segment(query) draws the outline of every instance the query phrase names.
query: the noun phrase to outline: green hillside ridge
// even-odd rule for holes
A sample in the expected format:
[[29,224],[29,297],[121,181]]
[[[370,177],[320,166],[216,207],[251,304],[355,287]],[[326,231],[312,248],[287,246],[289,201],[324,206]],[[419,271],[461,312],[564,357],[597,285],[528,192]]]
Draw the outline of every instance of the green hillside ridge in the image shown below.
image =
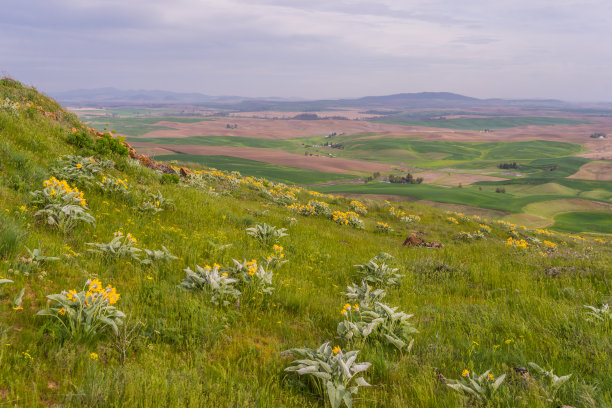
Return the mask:
[[[440,210],[424,205],[368,200],[354,203],[349,199],[194,165],[186,177],[159,173],[130,158],[118,139],[100,138],[55,102],[13,80],[1,79],[0,94],[0,404],[28,407],[50,406],[75,407],[320,407],[345,405],[354,389],[342,387],[361,385],[351,401],[354,407],[491,407],[612,406],[612,319],[602,307],[612,301],[610,273],[612,242],[609,236],[585,237],[518,226]],[[346,297],[347,285],[361,285],[362,279],[377,292],[379,302],[397,309],[387,315],[399,325],[393,329],[386,320],[363,339],[354,331],[352,340],[344,329],[351,323],[364,329],[369,314],[389,311],[371,300]],[[284,370],[300,355],[282,353],[295,348],[317,349],[329,341],[324,354],[331,367],[305,360],[301,374]],[[265,224],[285,229],[286,235],[261,243],[246,230]],[[442,243],[444,248],[402,247],[402,242],[411,232]],[[484,393],[460,392],[451,380],[467,381],[490,369],[480,380]],[[556,388],[529,361],[568,379]],[[73,310],[106,312],[104,320],[92,315],[91,325]],[[382,252],[387,254],[368,267],[356,268]],[[359,350],[354,362],[371,364],[353,365],[350,350]],[[224,291],[212,289],[214,280]],[[318,369],[320,378],[307,375]]]

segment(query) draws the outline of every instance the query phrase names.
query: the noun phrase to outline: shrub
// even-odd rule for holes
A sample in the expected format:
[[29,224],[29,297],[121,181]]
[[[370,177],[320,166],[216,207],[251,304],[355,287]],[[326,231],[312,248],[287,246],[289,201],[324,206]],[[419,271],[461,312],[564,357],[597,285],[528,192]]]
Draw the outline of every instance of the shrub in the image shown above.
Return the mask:
[[504,374],[500,376],[496,379],[489,369],[482,374],[478,375],[466,369],[462,373],[462,378],[458,380],[450,379],[445,380],[448,386],[456,391],[468,396],[473,402],[480,401],[490,400],[504,380],[506,375]]
[[89,340],[110,329],[116,334],[126,315],[113,306],[121,297],[111,285],[104,287],[98,279],[90,279],[85,284],[83,289],[79,293],[75,290],[64,291],[59,294],[47,295],[48,303],[46,308],[38,312],[37,315],[51,317],[57,319],[67,334],[74,338]]
[[166,173],[161,176],[160,183],[163,184],[178,184],[180,180],[180,178],[178,174],[170,174]]
[[361,265],[355,265],[359,274],[365,282],[375,286],[383,287],[399,285],[404,275],[397,274],[398,268],[393,268],[386,263],[386,260],[392,259],[391,255],[384,253],[382,253],[368,260],[368,263]]
[[337,345],[333,350],[329,343],[325,343],[316,350],[308,348],[299,348],[287,350],[282,354],[290,354],[297,358],[284,371],[296,373],[301,376],[305,376],[310,380],[310,384],[321,394],[326,394],[332,408],[338,408],[344,402],[348,408],[352,407],[352,397],[357,394],[359,387],[370,386],[360,374],[364,372],[372,365],[368,362],[357,363],[356,359],[359,351],[349,351],[345,353]]
[[66,139],[67,143],[68,143],[82,149],[89,149],[93,148],[94,144],[93,139],[86,132],[82,130],[77,130],[79,131],[74,131],[67,136]]
[[248,235],[252,237],[258,241],[261,245],[267,246],[278,243],[279,239],[288,235],[285,233],[286,229],[284,228],[277,228],[266,223],[262,224],[258,224],[253,227],[246,229]]
[[238,299],[241,293],[237,288],[237,284],[238,280],[230,277],[228,273],[220,271],[220,265],[214,264],[212,268],[208,265],[203,268],[197,265],[195,273],[189,267],[185,269],[186,275],[179,287],[189,291],[201,291],[207,293],[210,299],[213,304],[226,306]]
[[72,188],[64,179],[60,181],[53,177],[43,183],[44,189],[36,191],[31,193],[33,197],[32,204],[41,209],[33,215],[38,218],[45,219],[48,225],[56,227],[66,234],[80,223],[95,224],[95,218],[89,214],[86,201],[83,194],[76,187]]
[[397,307],[393,308],[377,301],[373,306],[363,306],[346,304],[341,311],[341,314],[345,316],[345,320],[339,323],[337,327],[337,332],[340,337],[348,342],[359,342],[372,341],[389,344],[394,346],[400,351],[409,351],[412,347],[414,340],[411,335],[418,332],[408,320],[414,315],[409,315],[403,312],[398,312]]
[[107,156],[113,153],[122,156],[126,156],[129,154],[129,150],[122,142],[119,137],[114,137],[108,133],[104,133],[101,137],[96,139],[94,146],[94,150],[100,155]]

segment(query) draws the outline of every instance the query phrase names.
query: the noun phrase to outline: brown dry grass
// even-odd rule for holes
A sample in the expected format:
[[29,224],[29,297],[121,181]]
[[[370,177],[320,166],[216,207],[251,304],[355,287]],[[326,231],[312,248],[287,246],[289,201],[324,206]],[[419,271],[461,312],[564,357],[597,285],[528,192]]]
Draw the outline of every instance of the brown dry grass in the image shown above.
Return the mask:
[[416,177],[423,177],[426,184],[438,184],[442,185],[455,186],[459,184],[466,185],[481,181],[501,181],[508,180],[504,178],[482,175],[451,172],[443,172],[430,171],[413,174]]
[[568,177],[571,178],[589,180],[612,181],[612,162],[591,162],[584,165],[580,168],[578,172]]

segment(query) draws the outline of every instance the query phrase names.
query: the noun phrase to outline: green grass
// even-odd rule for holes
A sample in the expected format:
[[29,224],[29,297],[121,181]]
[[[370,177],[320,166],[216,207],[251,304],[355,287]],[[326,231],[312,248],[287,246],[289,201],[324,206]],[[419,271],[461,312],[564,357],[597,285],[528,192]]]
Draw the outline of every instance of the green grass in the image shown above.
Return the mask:
[[[563,404],[579,406],[592,397],[594,407],[612,406],[612,328],[587,321],[584,305],[600,306],[610,300],[612,249],[591,239],[575,242],[562,232],[546,238],[560,244],[560,250],[551,257],[539,256],[537,247],[524,250],[504,246],[509,233],[495,222],[486,240],[467,243],[454,239],[460,231],[474,231],[480,226],[477,220],[461,220],[459,226],[446,222],[446,212],[419,204],[393,203],[397,208],[422,217],[418,225],[402,226],[381,201],[369,200],[364,230],[343,227],[322,216],[302,217],[271,201],[258,187],[211,181],[218,195],[180,184],[161,184],[161,174],[122,158],[111,157],[117,164],[106,174],[127,180],[133,195],[125,198],[104,194],[94,186],[81,187],[97,225],[79,227],[66,236],[34,220],[29,193],[40,188],[60,155],[81,153],[64,142],[77,122],[55,106],[59,121],[26,110],[13,117],[0,109],[0,210],[16,229],[28,232],[11,252],[0,258],[0,276],[14,281],[0,291],[0,404],[24,407],[60,406],[65,407],[324,407],[324,401],[283,371],[290,361],[280,353],[292,347],[316,347],[326,341],[360,350],[359,360],[373,362],[364,377],[375,386],[360,391],[354,407],[458,407],[467,402],[440,381],[440,377],[459,378],[463,369],[481,372],[491,368],[497,376],[534,361],[559,375],[572,374],[570,382],[558,392],[559,400],[553,403],[540,396],[538,388],[516,377],[507,380],[489,407],[545,408]],[[385,301],[412,315],[418,332],[412,352],[403,354],[376,344],[347,346],[335,338],[346,285],[356,280],[354,266],[383,251],[391,254],[404,277],[400,288],[389,288]],[[185,292],[177,288],[188,267],[215,263],[230,265],[233,259],[259,259],[270,254],[246,234],[245,227],[264,222],[289,229],[281,242],[288,261],[274,277],[275,292],[265,304],[244,298],[238,306],[214,307],[203,294]],[[35,315],[46,305],[45,295],[79,287],[93,275],[117,288],[121,296],[117,306],[142,327],[122,364],[111,335],[102,335],[87,344],[74,341],[61,332],[56,320]],[[143,265],[123,260],[104,259],[87,252],[86,242],[108,242],[118,229],[134,234],[140,248],[159,249],[162,245],[180,258],[168,264]],[[158,191],[175,201],[176,209],[146,216],[132,209],[146,197],[146,191]],[[25,103],[37,97],[51,110],[53,103],[32,90],[0,81],[0,93]],[[410,248],[400,246],[407,234],[420,230],[428,240],[441,241],[445,248]],[[40,268],[24,260],[25,246],[42,249],[44,254],[63,258]],[[321,197],[335,210],[348,210],[348,199]],[[376,233],[377,221],[387,221],[396,232],[388,234]],[[22,308],[13,308],[13,298],[24,288]],[[299,203],[306,203],[314,197],[303,191],[298,194]],[[209,243],[232,245],[222,251]],[[286,221],[291,216],[298,220],[293,226]],[[95,361],[90,358],[92,351],[100,356]],[[532,238],[536,233],[518,231]]]
[[169,145],[202,146],[223,146],[238,147],[259,148],[276,149],[288,151],[294,150],[297,144],[291,141],[270,139],[263,139],[247,137],[231,136],[192,136],[183,138],[128,138],[127,141],[133,141]]
[[529,117],[525,116],[517,117],[502,117],[480,118],[462,118],[435,120],[408,120],[396,119],[391,116],[384,119],[376,119],[371,121],[383,123],[411,126],[420,126],[464,130],[500,129],[531,125],[540,126],[567,125],[590,123],[588,122],[564,118],[550,117]]
[[156,160],[165,161],[175,160],[182,163],[194,163],[222,170],[238,171],[244,175],[258,177],[263,177],[268,179],[285,183],[304,185],[323,183],[331,181],[337,181],[348,180],[357,177],[350,175],[323,172],[295,167],[279,165],[234,157],[213,155],[207,156],[180,154],[164,155],[156,156]]
[[[319,148],[309,149],[319,152],[327,153],[331,152],[339,157],[394,164],[402,163],[425,168],[432,168],[448,166],[468,166],[472,163],[478,163],[471,168],[480,168],[497,164],[501,162],[564,158],[581,152],[583,148],[580,144],[538,140],[515,142],[459,142],[415,140],[415,138],[392,138],[388,137],[374,138],[362,138],[346,136],[334,139],[331,141],[344,144],[344,149]],[[310,143],[323,144],[325,139],[308,139]]]
[[180,123],[194,123],[213,120],[208,118],[198,117],[195,118],[191,117],[156,116],[140,118],[142,117],[113,118],[109,117],[93,118],[87,120],[87,124],[100,131],[109,130],[114,130],[121,135],[130,136],[139,136],[155,130],[167,130],[172,128],[162,126],[155,126],[155,124],[162,121]]
[[330,193],[372,194],[381,195],[396,195],[414,199],[465,205],[510,212],[520,212],[525,205],[540,201],[564,198],[564,195],[538,195],[516,196],[509,194],[496,193],[491,189],[480,191],[474,187],[444,187],[422,184],[416,185],[373,182],[366,184],[341,184],[317,187],[318,191]]
[[569,213],[560,214],[554,217],[555,223],[551,228],[559,231],[570,232],[582,232],[586,231],[612,234],[612,213],[592,212],[573,212]]

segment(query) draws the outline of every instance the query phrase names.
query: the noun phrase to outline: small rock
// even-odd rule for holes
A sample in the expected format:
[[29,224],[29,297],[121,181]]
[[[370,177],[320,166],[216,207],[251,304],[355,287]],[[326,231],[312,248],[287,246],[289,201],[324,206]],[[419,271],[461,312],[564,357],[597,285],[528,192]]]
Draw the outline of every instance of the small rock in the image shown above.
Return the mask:
[[189,170],[183,167],[181,167],[180,170],[180,174],[182,177],[186,177],[192,174],[193,173]]

